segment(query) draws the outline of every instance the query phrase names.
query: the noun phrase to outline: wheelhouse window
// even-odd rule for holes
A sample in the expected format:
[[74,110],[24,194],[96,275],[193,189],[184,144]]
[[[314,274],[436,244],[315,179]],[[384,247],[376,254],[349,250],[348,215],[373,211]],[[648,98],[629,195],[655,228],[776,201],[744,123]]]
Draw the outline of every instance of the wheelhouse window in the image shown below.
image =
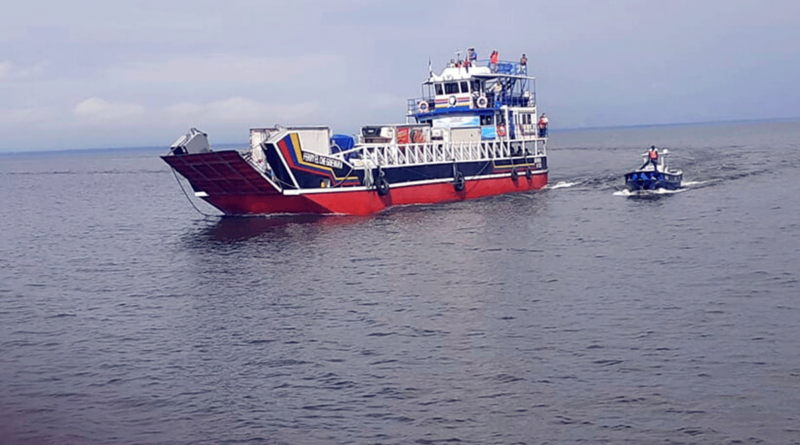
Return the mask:
[[480,85],[480,81],[478,80],[472,80],[471,83],[471,91],[473,92],[477,92],[481,91]]
[[441,83],[437,83],[436,85],[435,83],[435,91],[436,95],[443,95],[443,88]]
[[459,92],[459,88],[458,83],[454,82],[450,83],[446,83],[444,84],[445,94],[458,94]]
[[467,93],[469,92],[469,88],[468,83],[467,81],[464,81],[460,82],[461,93]]

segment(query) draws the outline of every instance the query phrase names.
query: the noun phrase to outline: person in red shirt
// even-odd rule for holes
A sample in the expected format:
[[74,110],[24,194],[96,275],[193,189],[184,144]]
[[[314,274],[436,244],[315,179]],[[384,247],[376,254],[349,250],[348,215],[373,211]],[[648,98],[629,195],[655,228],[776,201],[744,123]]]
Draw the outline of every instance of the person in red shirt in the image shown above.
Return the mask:
[[548,128],[549,120],[546,115],[545,113],[541,113],[540,119],[538,123],[539,135],[541,137],[547,137]]

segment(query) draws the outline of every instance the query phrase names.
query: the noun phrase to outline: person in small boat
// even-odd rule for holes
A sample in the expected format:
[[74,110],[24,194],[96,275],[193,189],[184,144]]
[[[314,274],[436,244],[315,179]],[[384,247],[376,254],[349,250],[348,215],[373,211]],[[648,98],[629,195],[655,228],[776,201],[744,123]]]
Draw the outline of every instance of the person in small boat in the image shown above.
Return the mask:
[[655,170],[657,171],[658,157],[658,152],[656,147],[655,146],[651,146],[648,152],[648,158],[644,164],[643,164],[642,168],[646,167],[648,164],[652,164]]

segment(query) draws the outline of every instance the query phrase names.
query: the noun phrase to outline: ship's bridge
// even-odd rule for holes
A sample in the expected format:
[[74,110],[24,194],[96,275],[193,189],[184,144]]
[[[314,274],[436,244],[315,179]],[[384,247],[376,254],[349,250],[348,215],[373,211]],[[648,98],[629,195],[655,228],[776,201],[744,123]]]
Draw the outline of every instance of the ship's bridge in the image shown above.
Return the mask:
[[459,66],[447,66],[440,75],[431,72],[429,79],[422,84],[422,96],[408,100],[408,115],[415,117],[420,121],[433,115],[482,111],[477,114],[492,113],[503,106],[516,107],[535,107],[535,78],[527,76],[527,66],[514,62],[503,61],[493,65],[486,61],[480,61],[474,66],[469,67]]

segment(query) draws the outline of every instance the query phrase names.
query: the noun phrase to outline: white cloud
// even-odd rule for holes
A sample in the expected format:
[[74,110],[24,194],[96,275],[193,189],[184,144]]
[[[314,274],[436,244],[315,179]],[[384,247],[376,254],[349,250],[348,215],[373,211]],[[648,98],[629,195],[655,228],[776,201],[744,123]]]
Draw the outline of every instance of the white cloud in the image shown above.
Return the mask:
[[0,126],[13,126],[29,124],[34,124],[48,121],[56,117],[57,113],[55,109],[51,108],[22,108],[24,109],[0,110]]
[[132,119],[138,118],[144,114],[144,107],[137,104],[114,102],[110,102],[101,98],[93,97],[82,101],[75,106],[73,110],[73,114],[84,122],[93,123],[123,123]]
[[0,63],[0,82],[5,81],[11,81],[31,79],[41,75],[44,71],[45,63],[41,62],[27,67],[20,67],[10,60],[2,60]]
[[293,104],[267,104],[240,97],[232,97],[223,100],[202,104],[187,102],[180,103],[169,106],[165,110],[171,121],[177,121],[203,123],[237,123],[253,125],[262,125],[266,122],[284,121],[297,119],[311,115],[317,111],[319,107],[315,102],[308,102]]
[[215,83],[219,82],[257,84],[269,83],[300,82],[328,83],[333,79],[337,78],[336,74],[342,72],[343,64],[339,57],[331,55],[305,55],[293,57],[257,57],[230,55],[212,55],[208,56],[182,57],[160,62],[148,62],[110,70],[110,76],[115,80],[136,83]]
[[12,65],[10,61],[0,61],[0,81],[2,81],[7,78],[11,70]]

